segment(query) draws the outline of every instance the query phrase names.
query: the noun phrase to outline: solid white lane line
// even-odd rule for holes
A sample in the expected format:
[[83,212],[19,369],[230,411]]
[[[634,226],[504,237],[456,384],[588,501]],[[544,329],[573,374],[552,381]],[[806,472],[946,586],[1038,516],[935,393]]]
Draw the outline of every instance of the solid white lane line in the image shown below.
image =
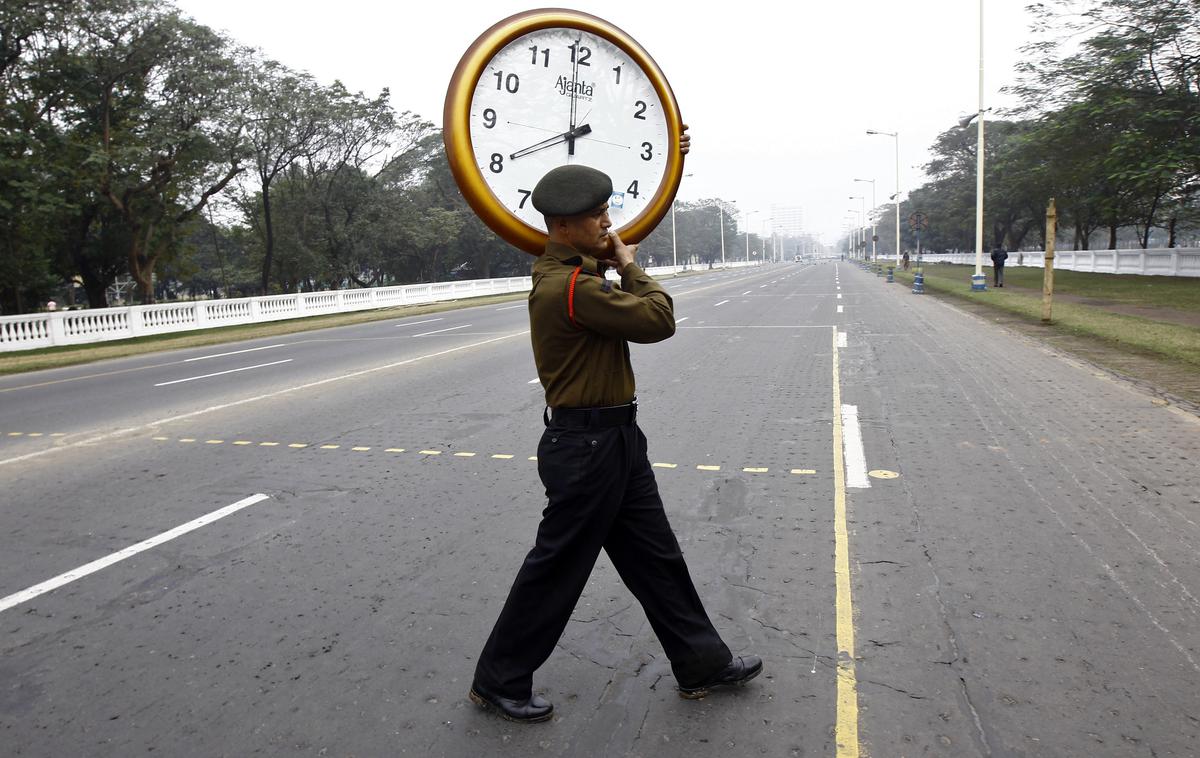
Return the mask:
[[210,413],[328,384],[405,366],[422,361],[480,347],[512,338],[530,334],[528,329],[472,343],[449,348],[403,360],[314,381],[189,412],[157,419],[147,423],[116,430],[66,444],[0,460],[0,466],[16,463],[72,449],[147,430],[164,424],[196,417]]
[[497,311],[504,311],[512,309],[528,307],[526,303],[520,303],[520,304],[509,306],[504,307],[495,309]]
[[846,480],[846,487],[863,488],[870,488],[871,484],[868,477],[861,431],[859,424],[857,406],[842,404],[841,409],[843,428],[843,445],[845,458]]
[[204,360],[212,358],[224,357],[234,355],[286,346],[285,342],[278,344],[241,350],[217,354],[203,356],[186,359],[184,362],[191,362]]
[[414,338],[452,331],[473,326],[470,324],[466,324],[464,325],[436,330],[418,334],[410,335]]
[[814,329],[818,328],[823,329],[829,329],[832,325],[824,324],[798,324],[794,325],[721,325],[699,326],[685,326],[679,328],[681,329]]
[[729,302],[729,300],[724,300],[715,304],[714,307],[718,307]]
[[407,327],[411,326],[424,324],[431,323],[444,320],[441,316],[437,318],[429,319],[419,321],[403,323],[394,325],[397,327]]
[[200,517],[105,557],[89,563],[29,588],[0,599],[0,613],[6,610],[79,579],[194,530],[269,498],[266,494],[256,494]]
[[847,341],[847,332],[838,332],[837,345],[840,348],[845,348],[848,346]]
[[219,376],[239,372],[277,365],[293,361],[293,359],[284,359],[284,360],[233,369],[224,371],[154,384],[155,387],[159,387]]
[[676,324],[682,323],[684,321],[688,320],[690,317],[685,316],[685,317],[680,318],[675,321]]
[[539,378],[535,378],[526,383],[531,385],[540,383],[540,379]]
[[752,290],[748,290],[748,291],[742,293],[742,296],[744,296],[752,293]]

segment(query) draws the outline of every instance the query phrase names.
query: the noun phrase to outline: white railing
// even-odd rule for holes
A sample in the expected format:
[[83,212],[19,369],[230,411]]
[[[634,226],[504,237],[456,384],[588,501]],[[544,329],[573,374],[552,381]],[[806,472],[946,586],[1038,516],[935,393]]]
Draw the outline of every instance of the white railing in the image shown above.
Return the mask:
[[[1101,273],[1153,275],[1189,277],[1200,277],[1200,248],[1142,249],[1075,251],[1055,250],[1054,269]],[[1044,251],[1009,252],[1005,266],[1043,267]],[[974,265],[976,257],[974,253],[922,255],[922,260],[929,263],[944,262]],[[986,266],[992,266],[989,254],[985,252],[982,263]]]
[[[319,315],[367,310],[528,291],[532,285],[530,276],[498,279],[472,280],[219,300],[205,300],[141,306],[47,312],[15,316],[0,316],[0,353],[66,345],[74,345],[225,326],[258,323]],[[671,276],[686,270],[703,270],[705,266],[652,268],[647,270],[652,276]],[[729,262],[727,268],[747,266],[745,262]]]

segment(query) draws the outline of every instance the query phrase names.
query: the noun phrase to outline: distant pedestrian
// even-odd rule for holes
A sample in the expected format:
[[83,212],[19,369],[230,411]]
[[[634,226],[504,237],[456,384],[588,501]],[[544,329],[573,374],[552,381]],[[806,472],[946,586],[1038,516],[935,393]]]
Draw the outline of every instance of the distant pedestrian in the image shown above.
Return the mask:
[[46,307],[48,311],[57,311],[57,303],[53,300],[49,300]]
[[1009,255],[1002,245],[993,249],[990,256],[993,263],[994,277],[994,287],[1003,287],[1004,273],[1004,265]]
[[906,250],[903,254],[902,262],[902,266],[903,270],[908,271],[910,267],[910,258],[909,254]]

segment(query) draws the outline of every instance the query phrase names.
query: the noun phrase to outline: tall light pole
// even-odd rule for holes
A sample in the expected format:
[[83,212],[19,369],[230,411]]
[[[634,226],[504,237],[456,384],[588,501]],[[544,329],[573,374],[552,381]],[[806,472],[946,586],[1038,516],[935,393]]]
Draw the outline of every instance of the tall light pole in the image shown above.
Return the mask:
[[[977,148],[976,215],[976,264],[971,287],[973,291],[986,291],[986,278],[982,272],[984,229],[983,205],[984,193],[984,136],[985,132],[984,79],[984,0],[979,0],[979,63],[978,86],[978,112],[974,115],[978,118],[977,129]],[[964,128],[971,122],[969,117],[960,122]]]
[[864,232],[861,236],[861,241],[863,244],[863,257],[866,258],[865,251],[865,229],[866,223],[865,196],[849,196],[849,199],[860,199],[862,208],[861,213],[861,222],[864,228]]
[[899,141],[898,132],[888,132],[873,130],[867,130],[867,135],[881,135],[893,137],[895,145],[895,184],[896,188],[895,197],[895,245],[896,267],[899,268],[901,255],[900,244],[900,207],[901,203],[900,174],[899,147]]
[[750,261],[750,225],[749,220],[750,216],[759,212],[760,211],[743,211],[743,215],[745,223],[746,253],[746,261],[748,265]]
[[877,204],[876,203],[876,183],[875,179],[854,179],[853,182],[870,183],[872,187],[871,239],[872,243],[872,260],[877,260],[876,241],[877,234],[875,225]]
[[725,245],[724,240],[723,217],[724,209],[722,204],[718,202],[717,206],[719,211],[719,224],[720,240],[721,254],[722,268],[725,268]]
[[[676,200],[673,196],[671,206],[672,240],[673,262],[673,267],[678,268],[677,259],[676,227],[675,225],[675,208]],[[690,177],[694,174],[689,173],[682,176],[684,177]]]
[[[865,214],[857,209],[849,209],[849,212],[853,215],[850,217],[856,221],[856,225],[853,230],[854,250],[857,251],[859,242],[861,237],[861,230],[863,225],[862,221]],[[853,197],[850,199],[862,199],[857,197]]]

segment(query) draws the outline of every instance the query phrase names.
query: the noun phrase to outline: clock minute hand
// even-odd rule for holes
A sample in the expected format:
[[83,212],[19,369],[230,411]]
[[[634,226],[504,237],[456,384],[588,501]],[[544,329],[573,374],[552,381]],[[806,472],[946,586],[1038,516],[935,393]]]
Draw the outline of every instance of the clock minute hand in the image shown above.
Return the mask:
[[[570,112],[569,129],[573,132],[576,128],[578,80],[578,73],[582,39],[581,35],[575,43],[572,55],[572,89],[570,95]],[[575,146],[573,137],[568,137],[568,155],[573,156]]]
[[550,147],[554,146],[563,142],[572,141],[577,137],[583,136],[589,134],[592,130],[588,123],[554,136],[528,147],[515,152],[508,157],[513,160]]

